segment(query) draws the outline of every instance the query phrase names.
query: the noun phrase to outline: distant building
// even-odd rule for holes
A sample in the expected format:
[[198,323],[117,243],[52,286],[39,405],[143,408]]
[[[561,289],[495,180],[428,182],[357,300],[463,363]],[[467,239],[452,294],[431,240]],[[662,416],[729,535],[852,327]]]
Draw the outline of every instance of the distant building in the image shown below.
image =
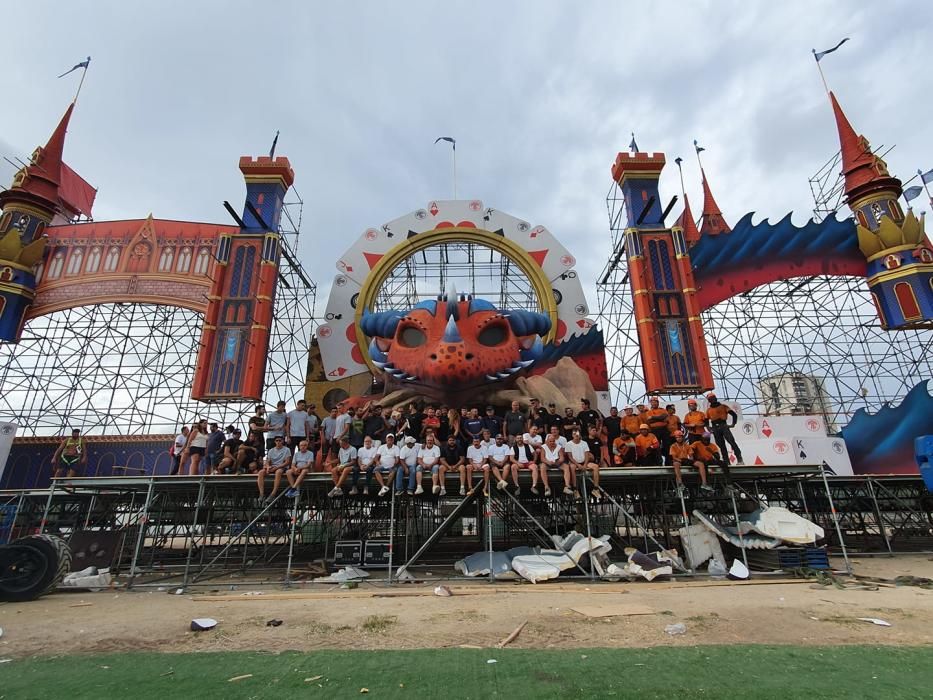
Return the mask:
[[821,379],[799,372],[792,371],[774,374],[759,381],[759,390],[766,415],[821,415],[827,418],[827,428],[829,420],[828,400]]

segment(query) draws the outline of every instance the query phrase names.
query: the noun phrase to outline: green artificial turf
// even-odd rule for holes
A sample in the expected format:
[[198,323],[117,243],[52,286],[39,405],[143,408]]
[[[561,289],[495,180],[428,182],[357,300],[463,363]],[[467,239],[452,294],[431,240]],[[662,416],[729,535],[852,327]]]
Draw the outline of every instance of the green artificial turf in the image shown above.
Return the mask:
[[[189,698],[193,700],[224,698],[360,697],[364,687],[371,698],[500,698],[634,697],[640,700],[706,698],[835,698],[933,698],[933,647],[888,647],[702,646],[641,649],[495,650],[454,649],[393,651],[324,651],[269,654],[246,652],[168,654],[139,652],[33,658],[0,664],[0,697],[21,699],[124,698]],[[230,683],[229,678],[247,674],[253,676]]]

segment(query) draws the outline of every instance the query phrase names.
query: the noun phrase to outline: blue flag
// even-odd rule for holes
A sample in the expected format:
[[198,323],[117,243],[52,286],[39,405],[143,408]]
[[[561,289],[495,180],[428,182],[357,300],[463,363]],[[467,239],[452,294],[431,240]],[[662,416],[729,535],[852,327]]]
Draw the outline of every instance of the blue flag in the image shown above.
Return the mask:
[[921,186],[913,186],[904,190],[903,194],[905,201],[909,202],[914,199],[918,197],[923,191]]
[[834,52],[840,48],[842,44],[849,40],[847,36],[846,38],[842,39],[839,43],[830,49],[818,52],[814,49],[812,51],[814,55],[816,62],[818,62],[826,55],[830,53]]
[[918,175],[920,175],[923,183],[927,184],[933,181],[933,168],[925,173],[918,169]]
[[630,143],[629,146],[630,151],[634,152],[638,152],[638,147],[635,139],[634,132],[632,132],[632,138]]
[[57,77],[60,78],[65,76],[74,71],[82,68],[86,70],[89,66],[91,59],[89,55],[85,61],[80,62],[64,73]]

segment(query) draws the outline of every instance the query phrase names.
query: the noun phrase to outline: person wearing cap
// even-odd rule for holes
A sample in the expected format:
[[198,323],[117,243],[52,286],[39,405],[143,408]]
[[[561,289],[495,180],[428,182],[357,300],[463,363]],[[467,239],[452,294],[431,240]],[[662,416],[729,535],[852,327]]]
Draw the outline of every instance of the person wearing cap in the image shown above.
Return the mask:
[[[556,437],[552,432],[547,436],[539,451],[539,460],[538,469],[539,479],[544,488],[544,494],[546,497],[551,495],[548,473],[548,468],[558,468],[563,469],[566,461],[564,449],[557,444]],[[537,485],[533,484],[531,490],[531,494],[538,495]]]
[[[483,475],[484,495],[488,495],[488,458],[486,449],[483,445],[480,436],[475,436],[466,451],[464,465],[460,467],[461,473],[461,482],[460,495],[465,496],[468,492],[472,492],[473,487],[472,476],[474,471],[481,471]],[[465,474],[465,483],[463,477]]]
[[[286,492],[286,497],[291,498],[298,497],[300,490],[300,486],[313,466],[315,459],[315,455],[309,448],[309,442],[306,438],[298,442],[297,448],[292,457],[291,467],[285,473],[290,487]],[[345,472],[343,478],[338,480],[339,474],[335,469],[331,471],[335,481],[335,487],[328,495],[333,496],[342,494],[340,487],[346,477]]]
[[490,435],[494,436],[503,432],[503,427],[502,420],[495,412],[495,408],[491,405],[487,405],[485,408],[485,413],[482,418],[483,428],[489,431]]
[[707,475],[704,462],[696,459],[692,445],[685,441],[684,433],[678,429],[674,435],[674,440],[669,448],[669,454],[674,471],[678,494],[682,497],[688,495],[682,480],[681,468],[683,464],[691,464],[696,467],[699,473],[701,482],[701,490],[708,492],[714,491],[707,483]]
[[[353,475],[351,496],[357,494],[356,486],[358,481],[358,469],[356,469],[357,457],[357,449],[351,445],[348,436],[344,435],[338,442],[338,449],[326,458],[325,465],[331,475],[334,486],[328,494],[329,497],[343,496],[343,486],[349,474]],[[297,465],[299,453],[296,453],[294,457],[295,463],[293,470]]]
[[380,488],[378,494],[380,497],[389,494],[390,486],[398,468],[400,449],[395,443],[395,436],[393,432],[388,432],[385,437],[385,443],[379,446],[376,451],[376,463],[375,476]]
[[705,465],[708,472],[710,467],[716,466],[721,467],[726,484],[731,484],[731,477],[728,466],[722,458],[719,449],[716,444],[712,443],[712,435],[708,432],[704,432],[696,439],[691,442],[691,446],[694,451],[694,458]]
[[[488,464],[493,476],[496,478],[497,489],[502,490],[508,487],[508,480],[511,463],[511,458],[512,450],[504,441],[504,437],[501,433],[496,435],[495,442],[491,447],[487,448]],[[488,471],[486,475],[488,478]]]
[[[439,473],[441,466],[441,449],[436,443],[435,435],[430,432],[426,436],[424,445],[420,449],[417,460],[420,472],[430,472],[432,479],[432,490],[434,494],[439,494],[440,490],[440,484]],[[424,492],[420,480],[414,494],[419,495]]]
[[658,398],[653,397],[649,400],[650,408],[646,414],[646,419],[644,422],[648,424],[650,432],[655,435],[661,447],[661,455],[666,457],[666,447],[670,441],[670,435],[668,431],[668,412],[660,407]]
[[[743,464],[742,454],[730,430],[737,424],[738,416],[735,411],[719,401],[715,393],[709,392],[706,397],[709,403],[707,411],[707,417],[711,427],[712,433],[725,461],[728,462],[728,455],[727,444],[731,446],[736,458],[737,464]],[[726,419],[732,418],[731,425]]]
[[235,466],[241,446],[244,444],[241,438],[241,430],[228,426],[229,435],[228,439],[223,442],[221,457],[215,469],[215,474],[230,474],[235,472]]
[[580,422],[574,413],[573,408],[571,407],[566,407],[564,416],[561,420],[561,432],[566,441],[572,439],[573,432],[580,429]]
[[635,436],[634,440],[636,448],[636,464],[639,466],[661,466],[661,446],[657,436],[649,431],[649,427],[647,423],[641,423],[639,430],[639,434]]
[[599,432],[602,428],[602,417],[599,412],[591,408],[589,399],[585,398],[580,398],[580,410],[577,416],[580,426],[581,434],[588,431],[589,426],[595,426]]
[[361,494],[368,497],[372,475],[374,471],[378,448],[374,444],[373,439],[367,435],[364,439],[364,445],[357,450],[357,463],[353,471],[353,488],[351,488],[350,495],[356,495],[357,491],[356,486],[358,483],[360,471],[365,472],[365,485]]
[[[273,447],[267,450],[266,456],[263,466],[257,473],[257,486],[261,504],[268,504],[275,500],[283,477],[291,462],[291,452],[284,444],[284,436],[280,435],[273,438]],[[273,489],[267,500],[265,496],[265,478],[269,475],[274,475]]]
[[537,455],[537,449],[526,443],[522,434],[515,435],[515,442],[512,448],[512,454],[510,458],[512,465],[511,471],[513,484],[515,488],[514,493],[517,497],[521,492],[518,478],[519,470],[523,468],[527,468],[531,471],[532,479],[532,488],[536,489],[539,477],[536,463]]
[[457,471],[460,477],[461,492],[465,494],[464,485],[464,453],[456,436],[451,433],[441,451],[440,465],[437,479],[433,485],[433,493],[442,496],[446,495],[445,481],[447,472]]
[[423,494],[422,479],[422,468],[419,460],[420,446],[413,435],[407,435],[404,439],[404,445],[400,448],[399,459],[399,468],[396,474],[396,491],[401,493],[405,487],[405,477],[408,477],[407,495]]
[[[564,447],[566,460],[562,467],[565,486],[562,492],[566,495],[574,495],[573,485],[576,480],[577,472],[584,471],[584,479],[586,470],[591,471],[594,488],[592,492],[593,497],[597,500],[601,500],[601,494],[599,488],[599,465],[594,459],[592,450],[588,442],[582,440],[582,436],[579,430],[573,433],[572,438]],[[588,429],[595,432],[595,425]]]
[[707,423],[707,417],[705,412],[697,410],[697,400],[691,399],[687,401],[688,410],[683,419],[683,424],[688,433],[688,438],[691,444],[700,438],[700,436],[706,431]]
[[639,416],[634,413],[634,407],[630,405],[625,407],[624,408],[624,415],[622,418],[622,427],[624,433],[633,438],[638,435],[640,426],[642,422]]
[[603,425],[606,435],[606,444],[611,447],[616,439],[622,435],[622,417],[619,415],[617,406],[611,406],[609,415],[603,418]]

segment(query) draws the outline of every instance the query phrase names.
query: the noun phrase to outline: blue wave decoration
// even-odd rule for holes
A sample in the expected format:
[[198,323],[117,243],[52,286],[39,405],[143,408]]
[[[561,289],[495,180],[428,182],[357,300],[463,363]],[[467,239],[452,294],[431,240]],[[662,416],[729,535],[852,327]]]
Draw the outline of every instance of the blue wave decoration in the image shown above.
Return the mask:
[[599,328],[593,327],[586,334],[575,336],[558,344],[549,344],[543,348],[541,355],[538,359],[538,363],[556,362],[563,357],[574,357],[597,351],[603,351],[604,347],[603,333]]
[[729,234],[705,235],[689,250],[693,269],[700,275],[719,269],[735,269],[759,262],[772,262],[783,259],[816,258],[862,258],[858,245],[854,221],[850,218],[838,220],[831,214],[819,223],[811,219],[802,228],[793,225],[790,213],[773,225],[767,218],[758,224],[751,223],[754,212],[749,212],[742,217]]
[[913,457],[914,439],[923,435],[933,435],[933,399],[928,390],[928,381],[921,381],[910,390],[897,407],[886,405],[872,415],[864,409],[859,409],[846,427],[841,430],[855,473],[916,473],[918,468]]

